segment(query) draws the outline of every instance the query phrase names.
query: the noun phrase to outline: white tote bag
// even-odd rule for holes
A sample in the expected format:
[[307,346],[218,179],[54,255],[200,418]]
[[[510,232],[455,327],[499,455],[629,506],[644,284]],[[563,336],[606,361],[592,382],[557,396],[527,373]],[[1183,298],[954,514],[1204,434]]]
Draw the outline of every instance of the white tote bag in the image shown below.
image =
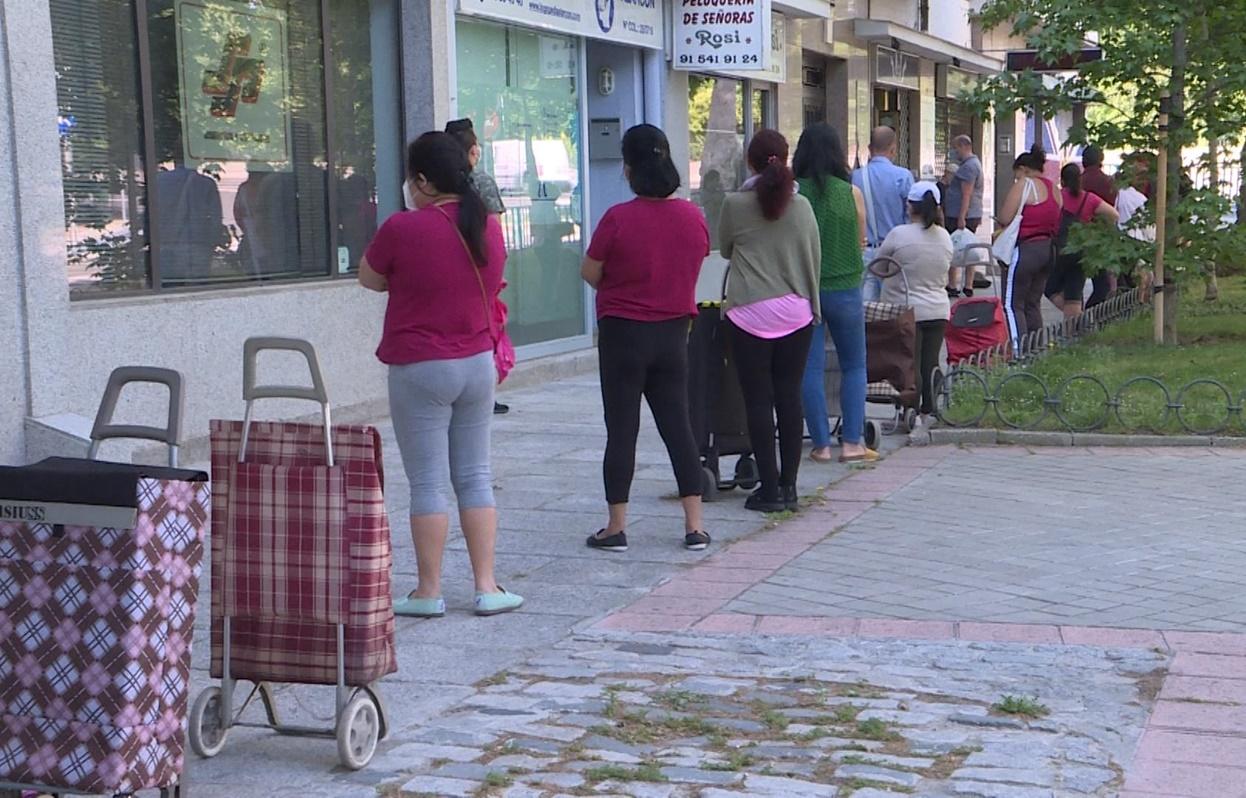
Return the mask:
[[1006,265],[1011,266],[1017,246],[1023,212],[1027,202],[1031,195],[1036,196],[1036,190],[1031,179],[1027,178],[1017,213],[1007,227],[1003,229],[992,245],[992,252],[995,258]]

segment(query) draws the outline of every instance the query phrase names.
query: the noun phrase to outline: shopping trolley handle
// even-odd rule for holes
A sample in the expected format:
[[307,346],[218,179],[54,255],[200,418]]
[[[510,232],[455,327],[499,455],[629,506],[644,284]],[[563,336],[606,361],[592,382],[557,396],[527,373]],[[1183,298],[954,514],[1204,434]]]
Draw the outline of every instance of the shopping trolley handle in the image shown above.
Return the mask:
[[[983,265],[992,265],[994,261],[992,246],[984,242],[978,241],[967,245],[960,250],[959,255],[960,265],[964,267]],[[979,259],[971,259],[970,253],[981,251],[985,254]]]
[[[244,366],[243,399],[249,403],[259,399],[281,398],[302,399],[317,402],[323,406],[328,405],[328,396],[315,351],[311,343],[301,339],[277,337],[251,337],[244,342]],[[257,368],[258,354],[265,350],[288,351],[298,352],[304,356],[310,373],[312,383],[311,387],[268,384],[257,384]]]
[[[95,459],[101,443],[109,439],[132,439],[151,440],[164,443],[169,447],[169,465],[176,468],[184,405],[184,382],[181,373],[171,369],[153,367],[126,366],[116,368],[111,372],[92,427],[88,459]],[[168,413],[165,427],[130,424],[113,424],[112,420],[123,388],[132,383],[147,383],[165,385],[169,391]]]

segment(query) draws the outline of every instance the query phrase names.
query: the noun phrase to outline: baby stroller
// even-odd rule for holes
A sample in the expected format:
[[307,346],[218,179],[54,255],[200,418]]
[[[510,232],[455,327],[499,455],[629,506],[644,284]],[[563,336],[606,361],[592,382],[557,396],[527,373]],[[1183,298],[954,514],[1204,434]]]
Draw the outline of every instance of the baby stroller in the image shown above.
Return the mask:
[[909,303],[909,288],[907,279],[898,262],[888,256],[873,259],[868,268],[870,273],[884,281],[899,281],[905,299],[904,304],[865,302],[865,319],[867,350],[867,403],[888,404],[894,408],[894,415],[882,428],[887,435],[902,430],[911,431],[914,427],[920,398],[916,383],[916,323],[915,312]]
[[[1008,335],[1001,298],[997,295],[988,297],[965,297],[955,302],[952,306],[945,339],[947,348],[949,368],[980,354],[987,355],[990,351],[1007,343]],[[983,243],[974,243],[965,248],[964,262],[969,263],[992,260],[990,245]],[[974,259],[973,252],[982,250],[981,255]],[[999,281],[995,281],[997,293]]]
[[[751,451],[743,399],[726,334],[726,319],[722,316],[722,302],[703,302],[698,305],[698,316],[693,322],[688,344],[690,421],[700,451],[703,474],[703,500],[714,501],[720,491],[729,491],[737,487],[750,491],[759,483],[759,472]],[[720,468],[719,458],[730,455],[739,455],[732,476],[724,477]]]

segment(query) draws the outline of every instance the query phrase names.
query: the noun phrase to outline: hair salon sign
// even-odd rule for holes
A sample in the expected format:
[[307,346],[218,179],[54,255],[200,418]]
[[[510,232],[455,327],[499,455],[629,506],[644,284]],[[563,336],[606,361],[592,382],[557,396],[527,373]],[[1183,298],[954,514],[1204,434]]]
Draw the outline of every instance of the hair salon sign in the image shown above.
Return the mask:
[[770,0],[674,0],[674,34],[673,67],[682,70],[699,70],[761,71],[768,68],[771,48]]

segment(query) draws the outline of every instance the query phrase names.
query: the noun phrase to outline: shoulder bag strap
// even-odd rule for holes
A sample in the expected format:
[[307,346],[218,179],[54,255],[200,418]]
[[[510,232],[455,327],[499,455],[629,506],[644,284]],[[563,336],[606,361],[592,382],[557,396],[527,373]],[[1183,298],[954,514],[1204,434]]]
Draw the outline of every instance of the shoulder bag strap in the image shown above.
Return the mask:
[[493,317],[493,307],[488,298],[488,294],[474,256],[468,243],[455,222],[438,204],[434,207],[450,224],[455,231],[468,257],[468,261],[472,271],[475,275],[480,289],[487,322],[491,338],[496,346],[498,335],[494,330]]

